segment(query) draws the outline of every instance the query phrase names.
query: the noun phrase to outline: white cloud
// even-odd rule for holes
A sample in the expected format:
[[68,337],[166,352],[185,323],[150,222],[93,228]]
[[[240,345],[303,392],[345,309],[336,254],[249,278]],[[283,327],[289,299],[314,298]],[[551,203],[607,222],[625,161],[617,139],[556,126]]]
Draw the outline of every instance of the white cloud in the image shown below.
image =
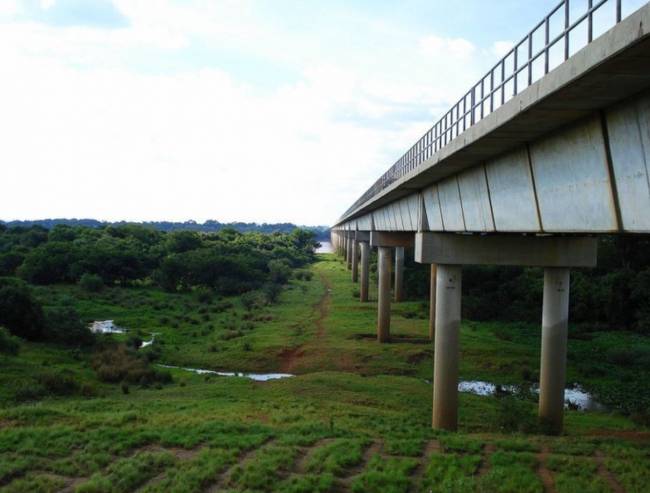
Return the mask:
[[476,50],[475,46],[468,40],[461,38],[446,38],[432,35],[421,38],[419,44],[423,54],[430,56],[467,58],[474,54]]
[[492,48],[492,52],[498,56],[498,57],[502,57],[506,55],[514,46],[514,42],[506,40],[507,41],[497,41],[493,43]]
[[[307,224],[331,223],[387,169],[479,75],[486,58],[469,40],[393,31],[387,42],[380,25],[375,38],[385,44],[370,50],[352,45],[341,51],[318,45],[319,39],[301,38],[258,17],[250,1],[201,2],[194,8],[162,0],[115,0],[116,7],[130,20],[128,28],[105,30],[79,27],[55,28],[29,22],[2,24],[0,31],[0,125],[3,192],[0,196],[0,218],[91,217],[102,219],[196,219],[290,221]],[[270,88],[240,78],[228,67],[215,68],[210,52],[193,67],[166,71],[140,70],[128,61],[134,54],[159,61],[184,52],[197,41],[218,51],[228,50],[242,65],[258,59],[296,70],[297,76]]]

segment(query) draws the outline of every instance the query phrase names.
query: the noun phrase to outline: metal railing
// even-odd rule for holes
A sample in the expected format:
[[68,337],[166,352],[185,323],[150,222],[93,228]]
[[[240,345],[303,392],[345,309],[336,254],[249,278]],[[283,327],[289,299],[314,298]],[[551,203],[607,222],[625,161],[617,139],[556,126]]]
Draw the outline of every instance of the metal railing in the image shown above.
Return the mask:
[[[343,214],[344,218],[374,196],[417,167],[451,142],[466,130],[551,71],[552,50],[561,43],[562,53],[559,58],[559,64],[569,59],[571,51],[571,34],[586,22],[586,44],[592,43],[594,36],[594,15],[606,6],[613,6],[613,21],[606,27],[612,27],[622,20],[622,0],[587,0],[584,11],[575,12],[571,10],[571,0],[563,0],[523,38],[485,75],[386,172]],[[561,32],[552,34],[552,23],[559,18]],[[534,47],[536,38],[542,37],[543,46],[535,51]],[[536,62],[543,65],[536,75],[534,66]]]

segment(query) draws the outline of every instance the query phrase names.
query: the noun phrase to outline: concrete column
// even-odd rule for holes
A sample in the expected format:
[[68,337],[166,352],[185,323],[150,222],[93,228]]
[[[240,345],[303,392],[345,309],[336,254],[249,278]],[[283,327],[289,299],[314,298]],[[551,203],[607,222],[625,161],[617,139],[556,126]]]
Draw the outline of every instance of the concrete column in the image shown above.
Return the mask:
[[370,248],[368,242],[360,242],[361,257],[360,268],[360,302],[367,302],[369,298],[369,266]]
[[431,341],[435,341],[436,308],[437,266],[436,264],[431,264],[430,273],[430,299],[429,322],[429,337]]
[[405,250],[403,246],[395,247],[395,256],[394,291],[395,301],[400,302],[404,300],[403,285],[404,261]]
[[358,242],[354,239],[352,239],[352,281],[356,283],[358,280]]
[[432,424],[433,428],[453,431],[457,429],[458,409],[459,341],[461,310],[462,272],[461,267],[456,265],[438,265],[437,272],[436,330],[435,342],[433,386],[433,407]]
[[390,334],[390,306],[391,302],[390,298],[391,272],[391,247],[378,247],[378,315],[377,336],[379,342],[385,342],[389,340]]
[[539,412],[540,421],[549,427],[549,431],[553,433],[560,433],[562,429],[564,409],[564,392],[566,380],[566,364],[570,278],[570,272],[568,268],[546,268],[544,274],[542,329]]
[[350,270],[352,266],[352,245],[353,241],[349,236],[346,240],[346,262],[348,270]]

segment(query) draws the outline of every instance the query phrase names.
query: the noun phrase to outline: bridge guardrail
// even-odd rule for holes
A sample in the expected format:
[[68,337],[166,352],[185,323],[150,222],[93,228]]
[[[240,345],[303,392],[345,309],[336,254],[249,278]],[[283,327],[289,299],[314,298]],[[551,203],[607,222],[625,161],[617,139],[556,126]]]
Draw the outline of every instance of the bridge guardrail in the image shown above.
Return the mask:
[[[469,128],[538,80],[545,76],[553,68],[571,57],[571,35],[584,25],[586,33],[586,43],[579,48],[593,42],[595,29],[594,17],[608,6],[613,8],[612,21],[605,22],[607,28],[612,27],[622,20],[623,0],[581,0],[585,8],[571,11],[578,0],[563,0],[553,9],[499,61],[456,103],[428,131],[343,214],[342,220],[370,199],[428,159]],[[558,45],[562,50],[559,59],[551,53]],[[560,23],[559,33],[553,32],[553,23]],[[541,38],[542,48],[534,48]]]

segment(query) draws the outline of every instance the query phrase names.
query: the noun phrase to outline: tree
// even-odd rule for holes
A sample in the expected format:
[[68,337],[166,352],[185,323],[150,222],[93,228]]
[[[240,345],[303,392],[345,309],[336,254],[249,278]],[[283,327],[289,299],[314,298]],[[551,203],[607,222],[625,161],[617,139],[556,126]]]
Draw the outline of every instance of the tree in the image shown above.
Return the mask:
[[4,277],[0,277],[0,324],[4,325],[14,335],[27,339],[36,340],[42,337],[43,329],[43,314],[41,306],[34,298],[28,286],[22,281],[16,278]]

